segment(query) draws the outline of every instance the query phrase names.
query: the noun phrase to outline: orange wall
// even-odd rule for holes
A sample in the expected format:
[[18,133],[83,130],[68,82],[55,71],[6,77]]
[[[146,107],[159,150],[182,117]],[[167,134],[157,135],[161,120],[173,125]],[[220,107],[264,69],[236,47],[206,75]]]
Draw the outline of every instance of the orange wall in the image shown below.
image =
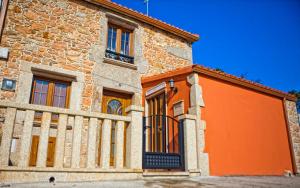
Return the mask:
[[202,110],[202,119],[206,121],[207,128],[205,134],[205,150],[209,155],[210,171],[211,175],[282,175],[285,170],[292,170],[292,165],[286,128],[282,100],[243,88],[209,78],[199,75],[199,82],[202,87],[205,106]]
[[[145,97],[145,92],[151,88],[163,82],[166,82],[167,84],[167,109],[167,115],[173,117],[173,104],[178,101],[180,100],[184,100],[184,109],[185,113],[187,113],[189,106],[189,96],[190,88],[188,83],[187,82],[187,74],[181,74],[183,75],[175,76],[170,75],[171,77],[165,78],[160,80],[142,84],[143,90],[143,105],[144,107]],[[177,93],[171,92],[170,91],[169,84],[169,80],[172,78],[173,78],[175,82],[175,87],[179,88]]]

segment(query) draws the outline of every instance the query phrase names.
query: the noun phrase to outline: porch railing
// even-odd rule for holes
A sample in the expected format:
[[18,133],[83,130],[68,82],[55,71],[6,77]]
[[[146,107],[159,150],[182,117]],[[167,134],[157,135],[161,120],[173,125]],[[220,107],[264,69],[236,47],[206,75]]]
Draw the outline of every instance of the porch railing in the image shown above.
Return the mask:
[[[0,124],[2,124],[2,134],[0,152],[0,167],[5,167],[14,166],[22,168],[29,167],[32,154],[32,138],[36,133],[39,137],[39,141],[37,151],[35,167],[48,167],[47,160],[49,150],[54,148],[49,146],[49,137],[56,137],[53,168],[99,168],[103,169],[116,168],[124,168],[125,163],[126,141],[126,126],[132,121],[132,117],[106,114],[94,112],[77,111],[52,107],[29,104],[22,104],[3,101],[0,101],[0,113],[2,116],[0,119]],[[112,144],[111,129],[112,123],[116,124],[114,140],[115,152],[112,164],[111,148]],[[36,112],[42,114],[42,118],[40,122],[35,122],[35,116]],[[18,139],[18,145],[12,140],[16,138]],[[56,118],[56,121],[53,120],[53,114]]]

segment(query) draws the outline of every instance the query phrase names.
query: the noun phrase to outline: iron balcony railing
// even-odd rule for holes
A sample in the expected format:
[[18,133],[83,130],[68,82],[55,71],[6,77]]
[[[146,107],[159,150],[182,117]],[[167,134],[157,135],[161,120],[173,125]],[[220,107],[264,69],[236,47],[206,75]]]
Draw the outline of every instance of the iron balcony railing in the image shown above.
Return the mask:
[[134,57],[129,56],[115,52],[107,49],[105,55],[105,57],[110,58],[116,60],[117,60],[128,63],[133,64],[134,62]]

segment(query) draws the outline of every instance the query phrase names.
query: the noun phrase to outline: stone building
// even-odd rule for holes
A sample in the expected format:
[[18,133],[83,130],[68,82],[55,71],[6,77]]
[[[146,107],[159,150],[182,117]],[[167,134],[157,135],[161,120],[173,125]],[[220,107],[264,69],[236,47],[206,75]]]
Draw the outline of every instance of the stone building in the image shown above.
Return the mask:
[[[108,0],[3,0],[0,15],[1,38],[0,57],[0,79],[1,83],[0,98],[0,131],[1,139],[0,156],[0,181],[47,181],[52,175],[58,181],[121,179],[134,179],[149,176],[167,175],[172,176],[184,176],[247,173],[253,174],[283,174],[285,169],[298,173],[300,160],[299,145],[299,127],[295,119],[295,98],[285,93],[244,81],[237,82],[242,86],[263,94],[284,100],[285,106],[281,106],[280,127],[287,132],[272,132],[273,136],[286,134],[282,141],[283,145],[277,152],[283,152],[283,156],[278,161],[288,159],[286,166],[276,166],[276,169],[267,167],[275,164],[264,164],[268,171],[252,169],[251,173],[246,168],[235,171],[226,170],[219,172],[213,169],[211,174],[210,169],[219,167],[210,163],[210,157],[214,158],[217,152],[211,154],[205,148],[206,134],[204,128],[205,122],[201,114],[206,102],[201,89],[201,77],[205,68],[192,65],[192,43],[198,40],[200,36],[188,32],[115,3]],[[212,71],[209,78],[221,78],[222,74]],[[232,76],[226,75],[227,81]],[[268,126],[273,122],[267,121]],[[217,159],[216,164],[222,162]]]

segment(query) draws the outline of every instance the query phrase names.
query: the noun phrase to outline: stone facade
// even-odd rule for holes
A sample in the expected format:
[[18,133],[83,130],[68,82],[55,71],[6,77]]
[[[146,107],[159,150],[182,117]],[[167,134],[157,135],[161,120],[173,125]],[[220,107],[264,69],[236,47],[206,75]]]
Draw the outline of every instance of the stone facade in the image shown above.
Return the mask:
[[[48,178],[49,174],[55,174],[60,180],[71,180],[72,174],[82,173],[82,179],[92,179],[96,177],[120,179],[140,177],[142,166],[142,113],[143,115],[141,76],[161,73],[184,66],[192,64],[192,53],[191,42],[171,33],[102,7],[83,0],[56,0],[52,1],[40,0],[36,1],[28,0],[11,0],[9,4],[0,46],[9,50],[9,58],[0,60],[0,85],[4,78],[16,80],[16,87],[14,91],[0,90],[0,142],[4,140],[5,144],[1,143],[1,164],[0,178],[9,181],[8,172],[18,174],[20,182],[23,175],[35,174],[37,169],[27,165],[30,158],[32,136],[39,136],[36,165],[43,173],[34,181]],[[31,90],[34,76],[42,76],[71,82],[71,92],[69,109],[56,109],[52,107],[32,105],[30,103]],[[105,57],[108,23],[113,23],[133,30],[134,64],[128,64]],[[127,109],[129,117],[119,118],[101,115],[102,98],[104,89],[132,94],[132,105]],[[114,160],[115,166],[110,166],[110,145],[111,139],[110,128],[112,122],[117,122],[116,156]],[[53,168],[47,168],[48,142],[49,137],[56,137],[56,142]],[[36,111],[44,112],[41,122],[37,122],[33,118]],[[51,113],[59,113],[59,121],[55,124],[51,120]],[[91,170],[88,174],[84,174],[87,169]],[[124,173],[119,177],[115,177],[119,173]],[[7,106],[16,104],[11,108],[7,108]],[[104,175],[96,173],[103,171]],[[6,114],[12,114],[9,118]],[[107,173],[112,171],[114,175]]]
[[[9,48],[10,53],[7,61],[1,61],[0,73],[0,77],[13,79],[17,81],[17,86],[15,92],[0,90],[0,99],[13,100],[17,98],[18,91],[20,88],[21,63],[39,64],[70,71],[82,73],[83,77],[83,85],[80,94],[74,94],[79,97],[81,102],[80,109],[85,110],[100,111],[102,93],[103,87],[137,94],[141,94],[140,76],[145,75],[159,73],[179,67],[192,64],[192,52],[190,43],[179,37],[135,20],[111,12],[101,7],[81,0],[71,1],[66,0],[44,1],[37,1],[15,0],[9,3],[6,21],[0,46]],[[123,20],[134,25],[134,52],[136,69],[125,68],[115,65],[105,63],[104,57],[106,46],[107,24],[112,17]],[[29,103],[29,98],[24,101]]]
[[289,132],[293,148],[292,147],[293,151],[294,159],[296,167],[297,173],[300,173],[300,132],[299,121],[296,107],[296,103],[292,101],[286,101],[285,104],[287,115],[288,124],[289,128]]

